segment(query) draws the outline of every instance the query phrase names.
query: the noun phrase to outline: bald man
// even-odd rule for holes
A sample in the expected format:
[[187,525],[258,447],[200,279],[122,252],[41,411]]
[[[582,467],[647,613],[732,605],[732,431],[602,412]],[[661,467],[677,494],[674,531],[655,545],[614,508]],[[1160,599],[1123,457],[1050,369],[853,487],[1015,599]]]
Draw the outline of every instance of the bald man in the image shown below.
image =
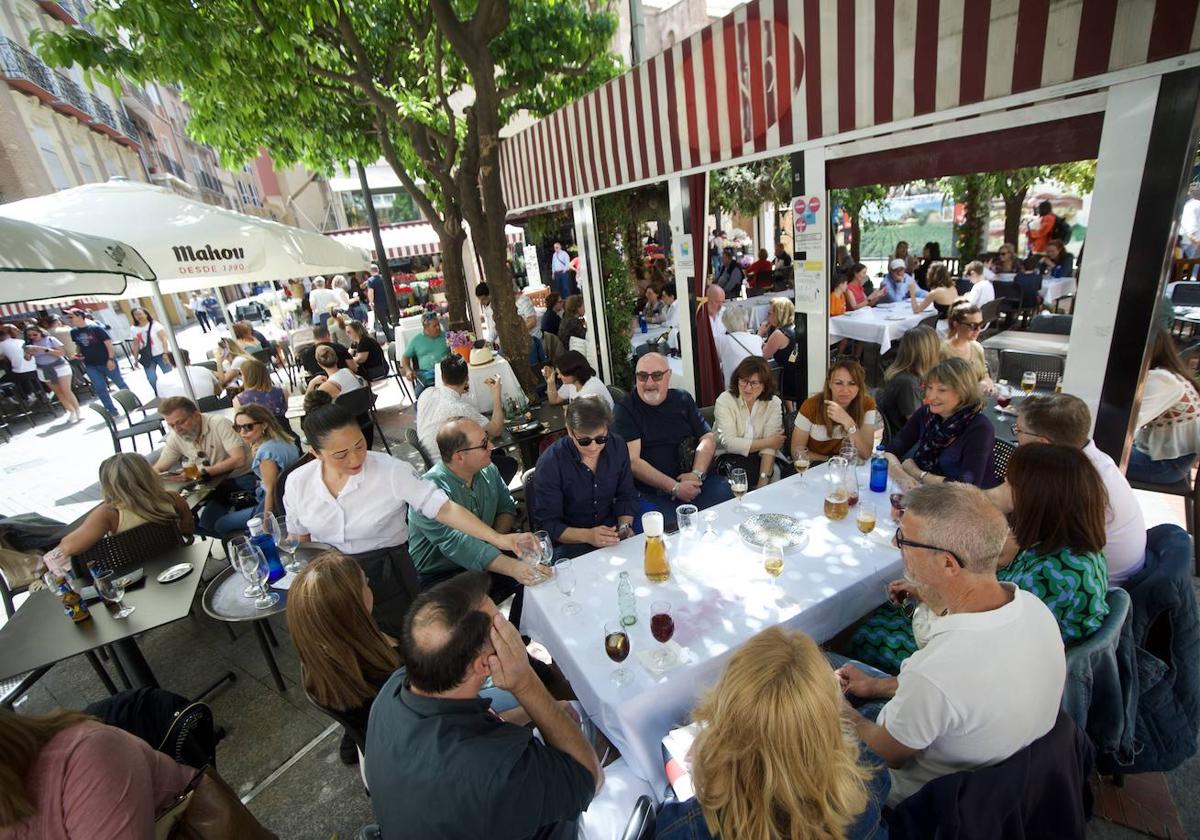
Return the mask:
[[[635,373],[636,387],[627,400],[618,401],[613,431],[627,442],[636,487],[644,502],[663,513],[665,522],[675,523],[677,506],[689,502],[702,509],[732,498],[728,483],[718,475],[708,472],[715,454],[716,440],[708,424],[701,415],[691,394],[682,390],[670,388],[671,373],[666,356],[650,352],[638,359]],[[679,458],[680,441],[689,438],[696,439],[696,453],[690,469],[685,469]]]

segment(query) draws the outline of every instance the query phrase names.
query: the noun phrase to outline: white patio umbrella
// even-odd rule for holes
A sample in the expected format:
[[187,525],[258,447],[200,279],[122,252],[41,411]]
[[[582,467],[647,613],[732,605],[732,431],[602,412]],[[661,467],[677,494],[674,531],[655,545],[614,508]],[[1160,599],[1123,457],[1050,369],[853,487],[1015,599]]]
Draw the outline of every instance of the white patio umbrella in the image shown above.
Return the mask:
[[[125,293],[150,295],[165,316],[163,294],[237,283],[263,282],[349,270],[365,270],[369,264],[364,250],[339,243],[323,235],[195,201],[162,187],[115,177],[107,182],[90,184],[38,197],[0,204],[0,217],[22,220],[74,232],[118,239],[134,247],[158,279],[152,282],[131,281]],[[177,342],[168,320],[166,326],[173,357],[183,370]],[[182,384],[190,392],[189,378],[183,375]],[[37,294],[36,298],[48,298],[53,294]]]

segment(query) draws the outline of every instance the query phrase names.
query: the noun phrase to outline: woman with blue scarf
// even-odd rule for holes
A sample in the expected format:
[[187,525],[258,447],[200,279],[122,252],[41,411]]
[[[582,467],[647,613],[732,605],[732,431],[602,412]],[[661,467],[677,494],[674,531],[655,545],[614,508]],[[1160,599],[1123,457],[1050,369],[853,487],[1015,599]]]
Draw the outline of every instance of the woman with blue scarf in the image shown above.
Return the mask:
[[985,489],[993,486],[992,465],[994,431],[991,422],[983,413],[984,401],[977,374],[969,363],[959,358],[948,358],[937,365],[926,375],[924,403],[892,439],[886,455],[891,476],[904,490],[919,484],[939,483],[947,480],[973,484]]

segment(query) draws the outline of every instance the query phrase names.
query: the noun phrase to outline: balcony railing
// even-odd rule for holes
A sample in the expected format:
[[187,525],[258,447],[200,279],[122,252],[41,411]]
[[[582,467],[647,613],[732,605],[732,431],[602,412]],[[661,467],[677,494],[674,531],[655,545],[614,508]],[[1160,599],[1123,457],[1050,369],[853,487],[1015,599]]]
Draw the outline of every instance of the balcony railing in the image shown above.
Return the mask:
[[157,169],[159,173],[163,173],[170,174],[182,180],[186,181],[185,174],[183,168],[169,156],[159,150],[156,154],[158,161]]
[[140,135],[134,122],[123,107],[119,111],[120,131],[127,137],[136,142],[140,143]]
[[224,195],[224,188],[222,183],[216,178],[204,170],[196,170],[196,176],[201,188],[219,194]]
[[94,118],[91,101],[92,97],[72,79],[60,71],[56,71],[54,75],[57,81],[59,100],[59,104],[64,107],[59,110],[65,110],[77,116],[90,120]]
[[111,107],[101,99],[93,94],[91,97],[93,108],[94,122],[106,127],[110,129],[114,132],[119,132],[120,129],[113,111]]
[[51,99],[59,95],[55,75],[41,59],[8,37],[0,36],[0,72],[10,84],[45,99]]

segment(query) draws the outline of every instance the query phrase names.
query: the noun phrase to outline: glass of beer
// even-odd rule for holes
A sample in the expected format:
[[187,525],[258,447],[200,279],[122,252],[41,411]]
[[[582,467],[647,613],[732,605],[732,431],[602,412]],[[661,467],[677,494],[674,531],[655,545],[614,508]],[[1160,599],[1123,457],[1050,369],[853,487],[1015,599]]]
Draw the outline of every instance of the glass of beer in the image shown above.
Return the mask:
[[860,504],[857,512],[856,523],[859,531],[864,534],[869,534],[873,532],[876,526],[876,508],[874,503],[869,501],[865,501]]
[[846,459],[838,456],[829,459],[826,476],[827,486],[824,504],[824,513],[831,520],[842,520],[848,515],[849,507],[849,492],[847,478],[847,472],[850,468]]
[[1021,384],[1022,390],[1025,394],[1029,394],[1034,391],[1037,385],[1037,374],[1033,371],[1025,371],[1022,376]]
[[769,540],[762,548],[763,566],[765,571],[772,579],[774,589],[778,587],[777,581],[784,568],[784,556],[782,547],[778,544]]
[[1061,394],[1063,385],[1063,378],[1060,374],[1057,378],[1055,386],[1055,393]]
[[793,465],[797,474],[802,480],[810,465],[810,460],[808,451],[806,447],[801,447],[795,454],[793,460]]
[[669,578],[670,568],[667,556],[666,544],[663,536],[664,530],[664,521],[662,513],[655,511],[644,513],[642,519],[643,533],[645,537],[644,560],[644,573],[649,581],[659,583],[664,582]]
[[196,461],[192,459],[188,459],[183,463],[182,472],[184,478],[189,481],[196,481],[199,477],[199,467]]
[[[604,637],[605,652],[609,659],[616,663],[623,663],[630,653],[630,641],[625,628],[618,619],[604,623]],[[624,667],[619,667],[611,673],[610,678],[616,686],[624,686],[629,682],[632,676],[630,671]]]
[[731,490],[738,502],[735,506],[735,510],[740,513],[745,513],[747,509],[743,505],[741,501],[743,496],[748,491],[748,477],[746,471],[742,468],[733,468],[729,474],[729,482]]

